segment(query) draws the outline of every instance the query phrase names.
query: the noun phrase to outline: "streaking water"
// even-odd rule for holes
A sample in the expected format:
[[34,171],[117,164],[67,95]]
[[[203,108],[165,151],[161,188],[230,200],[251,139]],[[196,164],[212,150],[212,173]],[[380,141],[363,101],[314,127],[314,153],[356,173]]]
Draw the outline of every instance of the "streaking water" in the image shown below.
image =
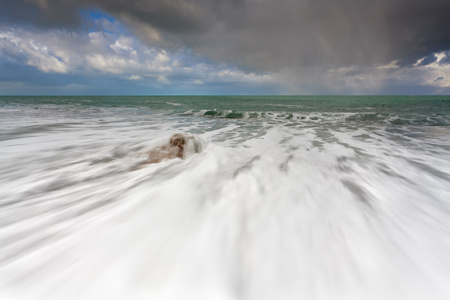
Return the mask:
[[[0,299],[252,299],[450,299],[450,97],[0,97]],[[142,165],[146,152],[163,143],[176,132],[191,134],[202,147],[200,153],[190,152],[186,158]]]

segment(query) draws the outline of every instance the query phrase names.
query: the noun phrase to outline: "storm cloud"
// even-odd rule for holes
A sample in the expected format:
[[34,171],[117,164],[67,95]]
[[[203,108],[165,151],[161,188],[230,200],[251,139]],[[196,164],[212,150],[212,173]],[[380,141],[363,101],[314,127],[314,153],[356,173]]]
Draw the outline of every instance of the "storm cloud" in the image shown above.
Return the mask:
[[319,66],[334,67],[358,65],[386,64],[397,59],[400,65],[408,65],[433,53],[450,50],[450,2],[441,0],[420,1],[390,0],[373,1],[349,0],[338,1],[325,0],[237,1],[185,0],[125,0],[3,0],[0,5],[3,23],[26,23],[44,27],[76,27],[80,25],[80,10],[98,8],[127,23],[138,37],[148,44],[169,47],[188,47],[217,60],[263,71],[275,71],[286,68]]
[[[450,2],[442,0],[381,0],[377,1],[359,0],[342,0],[338,2],[330,0],[231,0],[227,1],[195,0],[1,0],[0,5],[0,64],[4,70],[17,68],[17,74],[26,66],[35,68],[50,79],[55,72],[71,83],[74,75],[86,84],[95,74],[116,80],[125,80],[140,85],[142,93],[169,92],[183,86],[186,93],[199,93],[215,91],[221,93],[248,93],[327,94],[430,93],[444,94],[450,91]],[[3,74],[3,82],[9,85],[12,80],[7,73]],[[167,56],[166,61],[158,61],[159,56]],[[27,82],[25,75],[22,84]]]

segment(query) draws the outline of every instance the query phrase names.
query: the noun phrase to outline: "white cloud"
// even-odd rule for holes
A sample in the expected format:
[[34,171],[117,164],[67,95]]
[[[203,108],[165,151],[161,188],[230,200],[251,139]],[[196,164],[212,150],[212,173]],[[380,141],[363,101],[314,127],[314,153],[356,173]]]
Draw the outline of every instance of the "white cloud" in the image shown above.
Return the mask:
[[178,60],[174,60],[172,64],[173,67],[178,67],[182,66],[182,63]]
[[16,35],[14,31],[0,32],[0,39],[3,41],[0,44],[0,50],[13,56],[16,55],[25,57],[27,65],[33,66],[45,73],[66,73],[69,71],[69,67],[66,62],[68,57],[59,51],[56,51],[48,46],[33,39],[22,38]]
[[242,72],[244,71],[236,70],[225,69],[217,72],[217,77],[222,79],[223,81],[230,82],[247,82],[258,83],[271,82],[274,80],[273,79],[272,75],[268,74],[257,74],[252,72],[248,73]]
[[157,81],[163,84],[166,84],[167,85],[171,83],[166,76],[162,75],[161,75],[157,77]]
[[438,52],[440,53],[435,53],[434,55],[436,58],[436,63],[440,63],[445,57],[447,57],[448,54],[444,52]]
[[118,54],[119,54],[123,51],[128,52],[135,52],[135,51],[132,46],[133,44],[133,39],[130,37],[120,36],[115,42],[114,44],[108,46],[115,51],[114,52]]
[[433,54],[435,60],[431,63],[425,65],[425,57],[419,60],[411,66],[397,68],[386,74],[381,74],[384,75],[382,79],[383,81],[394,80],[399,84],[407,85],[407,84],[442,88],[446,88],[450,87],[450,64],[443,60],[450,57],[450,53],[440,52]]
[[420,71],[422,80],[428,85],[441,88],[446,88],[450,87],[450,64],[442,63],[444,58],[450,57],[450,53],[439,53],[435,54],[436,59],[437,57],[436,61],[430,64],[417,67],[413,68],[417,71]]
[[400,66],[396,60],[384,65],[376,65],[364,67],[352,66],[329,69],[326,69],[317,67],[284,69],[272,76],[280,85],[284,85],[287,94],[361,94],[398,93],[407,93],[412,87],[414,91],[421,90],[427,92],[435,90],[436,93],[450,93],[450,52],[440,52],[433,55],[437,58],[431,63],[425,64],[424,58],[409,66]]
[[145,76],[164,76],[165,80],[159,80],[168,83],[167,78],[173,74],[186,73],[186,68],[179,62],[171,65],[171,54],[163,49],[150,48],[131,36],[116,35],[99,32],[91,32],[84,36],[80,33],[66,32],[59,30],[43,32],[28,32],[23,30],[9,29],[0,32],[0,52],[10,60],[20,64],[24,62],[28,65],[33,66],[45,73],[72,73],[80,75],[87,75],[95,71],[112,74],[144,77]]
[[143,78],[141,76],[135,75],[132,75],[128,76],[128,79],[131,80],[140,80]]
[[358,67],[356,66],[350,66],[348,67],[343,67],[331,69],[327,71],[326,72],[330,74],[341,76],[344,76],[350,73],[354,72],[358,70]]
[[163,65],[171,61],[165,50],[161,50],[157,55],[155,59],[155,61],[161,65]]
[[81,77],[88,76],[106,75],[136,82],[150,80],[149,83],[164,85],[178,84],[188,86],[206,86],[217,83],[244,83],[252,87],[269,83],[275,80],[270,73],[245,72],[233,66],[211,62],[203,57],[196,56],[191,50],[184,48],[174,52],[159,48],[150,47],[130,35],[107,32],[93,32],[87,33],[58,30],[36,31],[32,32],[24,30],[0,28],[0,52],[3,57],[16,63],[32,66],[45,73],[69,74]]
[[[246,72],[234,66],[212,62],[205,58],[192,53],[190,49],[185,48],[172,52],[165,49],[148,46],[133,36],[125,33],[114,23],[108,24],[110,29],[116,28],[116,31],[83,33],[60,30],[33,31],[33,32],[22,29],[0,28],[0,53],[3,57],[16,63],[32,66],[45,73],[71,74],[79,77],[104,75],[138,82],[148,80],[149,84],[166,85],[176,84],[187,86],[205,86],[217,83],[244,83],[250,87],[261,86],[274,80],[270,73]],[[156,39],[160,37],[149,29],[149,33],[154,34],[152,38]],[[102,27],[106,20],[97,20]]]
[[381,70],[386,69],[395,69],[399,68],[398,63],[399,61],[397,60],[393,60],[395,61],[391,61],[389,64],[376,66],[376,68]]
[[87,62],[94,68],[101,71],[108,73],[117,74],[122,74],[132,72],[140,68],[140,67],[137,61],[117,56],[108,56],[96,53],[94,54],[90,54],[85,57]]

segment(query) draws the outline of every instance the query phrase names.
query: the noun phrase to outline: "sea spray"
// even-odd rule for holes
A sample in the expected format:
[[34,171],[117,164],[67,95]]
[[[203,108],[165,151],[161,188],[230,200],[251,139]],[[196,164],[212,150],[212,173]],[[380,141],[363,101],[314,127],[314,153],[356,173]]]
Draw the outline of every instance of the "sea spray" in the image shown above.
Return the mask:
[[[448,282],[450,266],[450,231],[447,225],[450,214],[450,163],[449,98],[435,97],[312,97],[123,97],[0,97],[0,298],[9,299],[400,299],[446,299],[450,293]],[[165,143],[173,133],[183,133],[190,137],[188,156],[142,165],[148,151]],[[240,113],[236,118],[226,118],[232,112]]]

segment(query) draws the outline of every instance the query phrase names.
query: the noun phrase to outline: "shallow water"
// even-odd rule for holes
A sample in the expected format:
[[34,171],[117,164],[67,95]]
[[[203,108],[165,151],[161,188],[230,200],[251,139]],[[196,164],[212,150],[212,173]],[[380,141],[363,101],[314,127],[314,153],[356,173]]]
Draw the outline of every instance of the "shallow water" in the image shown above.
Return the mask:
[[[450,98],[336,97],[297,98],[195,97],[68,97],[0,97],[0,299],[384,299],[448,299],[450,295],[450,228],[447,223],[450,218]],[[147,151],[165,142],[175,132],[190,134],[202,145],[200,154],[191,152],[184,158],[142,165]]]

